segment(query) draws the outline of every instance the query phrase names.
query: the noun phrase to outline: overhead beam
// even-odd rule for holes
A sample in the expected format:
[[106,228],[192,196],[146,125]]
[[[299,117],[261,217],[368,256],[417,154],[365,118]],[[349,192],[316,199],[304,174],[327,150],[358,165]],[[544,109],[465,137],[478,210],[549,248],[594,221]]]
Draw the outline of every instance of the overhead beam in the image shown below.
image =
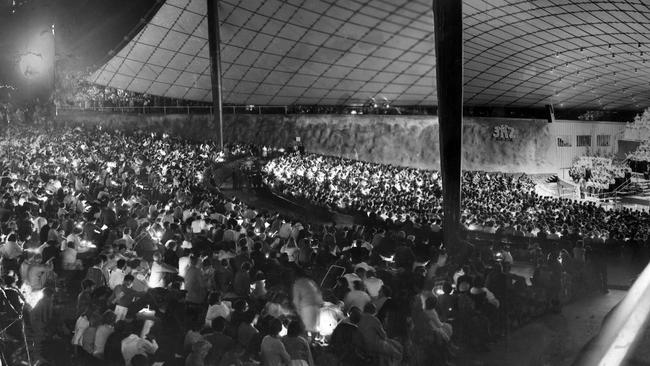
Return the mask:
[[462,122],[463,110],[463,33],[462,0],[433,0],[434,27],[439,129],[440,156],[443,194],[443,242],[452,255],[457,254],[460,248],[460,241],[461,173]]
[[220,51],[220,34],[219,7],[218,0],[207,0],[208,34],[211,72],[213,112],[213,123],[217,126],[218,132],[218,138],[222,152],[224,148],[223,139],[223,125],[222,92],[221,62]]

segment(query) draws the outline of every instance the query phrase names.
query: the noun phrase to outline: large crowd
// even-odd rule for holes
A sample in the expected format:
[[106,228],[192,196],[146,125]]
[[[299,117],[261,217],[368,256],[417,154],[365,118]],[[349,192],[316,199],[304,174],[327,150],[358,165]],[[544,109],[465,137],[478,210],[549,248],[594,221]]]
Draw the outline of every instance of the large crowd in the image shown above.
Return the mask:
[[[416,225],[436,231],[440,230],[442,194],[440,173],[433,171],[401,167],[312,154],[291,154],[277,157],[266,164],[263,169],[270,186],[279,193],[298,200],[302,199],[339,211],[359,214],[376,221],[399,227]],[[464,172],[462,186],[462,223],[467,230],[508,235],[516,237],[531,237],[545,239],[568,239],[573,243],[582,239],[586,244],[595,243],[649,242],[650,216],[648,212],[628,209],[607,209],[593,202],[539,196],[535,193],[533,180],[525,175],[511,175],[499,173]]]
[[[219,187],[230,162],[263,149],[231,145],[229,154],[220,152],[214,144],[195,143],[148,132],[125,133],[85,128],[10,127],[0,139],[0,206],[2,273],[2,320],[7,322],[0,354],[37,360],[42,364],[115,365],[241,365],[445,365],[464,349],[484,350],[501,335],[530,318],[558,308],[569,276],[581,287],[603,264],[602,252],[589,253],[581,242],[570,252],[556,248],[537,259],[533,282],[510,272],[513,259],[507,246],[469,247],[462,257],[450,258],[433,233],[440,231],[440,179],[436,173],[296,153],[275,158],[264,168],[281,191],[344,210],[362,211],[377,220],[349,227],[313,224],[303,217],[289,217],[224,196]],[[464,225],[470,229],[528,235],[619,235],[646,232],[648,217],[625,211],[605,211],[595,206],[541,198],[531,193],[531,181],[524,176],[464,173]],[[23,338],[28,352],[20,353]]]
[[586,156],[582,156],[574,161],[569,170],[569,174],[575,183],[579,184],[582,190],[595,193],[600,192],[610,192],[618,188],[628,179],[631,174],[631,169],[626,163],[614,161],[613,159],[608,157]]

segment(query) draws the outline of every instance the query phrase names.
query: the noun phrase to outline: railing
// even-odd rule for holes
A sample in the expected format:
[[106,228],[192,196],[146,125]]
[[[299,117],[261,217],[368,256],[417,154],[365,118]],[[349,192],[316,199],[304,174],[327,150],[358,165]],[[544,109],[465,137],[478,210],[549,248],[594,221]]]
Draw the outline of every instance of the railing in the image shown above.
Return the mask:
[[[226,105],[222,107],[223,114],[324,114],[371,115],[435,115],[436,111],[434,107],[408,105],[392,106],[388,108],[372,108],[362,105],[284,105],[280,106],[264,105]],[[115,113],[156,114],[213,114],[213,105],[193,105],[186,106],[182,105],[148,106],[104,106],[92,105],[86,106],[57,106],[56,112],[70,111],[85,112],[85,111]]]
[[622,183],[612,191],[613,195],[617,196],[622,190],[628,187],[632,184],[632,179],[628,179]]
[[[61,112],[65,111],[86,112],[120,113],[127,114],[184,114],[188,115],[193,114],[198,114],[209,115],[213,114],[213,106],[121,106],[97,107],[57,106],[56,111],[57,116]],[[266,114],[270,113],[279,114],[288,114],[288,106],[224,106],[222,110],[224,114]]]
[[612,190],[607,192],[603,192],[589,193],[585,191],[585,197],[592,198],[597,200],[601,200],[610,199],[618,197],[621,191],[629,187],[633,183],[631,179],[623,182]]

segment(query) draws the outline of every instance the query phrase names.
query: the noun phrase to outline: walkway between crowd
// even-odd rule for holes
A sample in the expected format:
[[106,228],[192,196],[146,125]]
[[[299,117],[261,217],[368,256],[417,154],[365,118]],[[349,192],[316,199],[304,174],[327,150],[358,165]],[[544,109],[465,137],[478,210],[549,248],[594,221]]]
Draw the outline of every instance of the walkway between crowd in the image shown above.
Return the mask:
[[[258,190],[250,188],[246,188],[245,185],[239,189],[233,189],[233,182],[231,176],[232,169],[234,169],[243,161],[240,159],[235,161],[227,163],[224,167],[220,169],[220,175],[226,178],[222,181],[220,186],[223,194],[230,198],[236,198],[250,206],[258,207],[262,207],[268,210],[280,213],[282,215],[293,217],[301,217],[307,222],[321,225],[326,224],[332,224],[332,221],[318,213],[297,205],[291,203],[276,196],[269,194],[263,194]],[[338,226],[353,225],[352,219],[348,220],[348,215],[337,215],[334,223]]]
[[607,294],[596,294],[578,300],[564,306],[560,314],[552,314],[546,315],[510,333],[491,346],[491,353],[477,353],[471,352],[459,355],[455,361],[456,365],[475,366],[570,366],[584,345],[599,332],[603,319],[616,304],[624,298],[626,291],[612,290]]

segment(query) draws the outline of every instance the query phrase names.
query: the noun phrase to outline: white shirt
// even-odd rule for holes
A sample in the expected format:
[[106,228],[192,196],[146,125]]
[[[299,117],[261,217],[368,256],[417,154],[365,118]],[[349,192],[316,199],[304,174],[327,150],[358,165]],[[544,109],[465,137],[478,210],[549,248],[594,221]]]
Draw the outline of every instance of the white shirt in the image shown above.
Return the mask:
[[184,210],[183,213],[183,222],[185,222],[193,215],[194,211],[192,210]]
[[78,251],[73,248],[67,247],[62,253],[62,261],[63,265],[72,265],[76,263],[77,257],[77,252]]
[[116,286],[121,284],[124,282],[124,278],[126,274],[124,271],[118,268],[116,268],[110,272],[109,278],[108,285],[110,289],[114,289]]
[[192,221],[191,226],[192,232],[196,234],[201,232],[206,229],[206,224],[204,220],[202,219],[199,219]]
[[15,242],[11,242],[7,241],[7,242],[0,246],[0,256],[10,259],[14,259],[18,257],[23,253],[23,249]]
[[231,310],[227,303],[222,301],[221,303],[212,305],[209,306],[206,314],[205,321],[205,325],[209,327],[211,324],[212,320],[218,317],[222,317],[225,319],[229,319]]
[[375,298],[379,296],[379,292],[381,288],[383,285],[383,281],[380,279],[376,277],[369,277],[371,278],[366,278],[364,281],[365,286],[368,293],[372,298]]
[[89,322],[86,316],[80,316],[76,321],[74,334],[71,343],[74,345],[80,346],[82,345],[83,335],[84,331],[89,327]]
[[227,219],[225,215],[218,213],[215,212],[210,215],[210,218],[217,221],[218,223],[223,224],[227,222]]
[[131,360],[135,355],[140,354],[147,356],[155,353],[158,349],[158,345],[155,340],[151,341],[141,338],[137,335],[131,334],[121,342],[121,349],[123,357],[125,361],[126,366],[131,366]]
[[179,267],[178,274],[180,277],[185,278],[185,276],[189,267],[190,263],[190,258],[189,256],[185,256],[180,258],[179,259]]
[[94,355],[99,356],[103,356],[106,342],[108,337],[114,332],[113,326],[103,324],[98,327],[96,332],[95,339],[95,344]]
[[164,273],[175,273],[170,267],[169,269],[159,263],[154,261],[151,267],[150,272],[150,276],[148,282],[148,288],[154,288],[165,287]]
[[123,234],[122,240],[124,240],[124,243],[128,251],[133,249],[134,239],[128,234]]
[[39,216],[33,220],[34,227],[36,228],[39,233],[41,229],[42,229],[42,227],[46,225],[48,222],[46,218]]
[[65,245],[67,245],[67,242],[74,242],[74,248],[76,249],[80,247],[81,245],[81,241],[78,235],[76,234],[69,234],[66,238],[65,243],[62,243],[61,251],[65,250]]
[[291,262],[296,262],[298,259],[299,252],[299,248],[297,247],[288,247],[286,243],[281,249],[280,252],[282,253],[286,253],[288,257],[288,261]]
[[352,290],[346,295],[344,300],[345,308],[348,310],[355,307],[359,308],[362,312],[366,304],[371,302],[370,296],[364,291],[356,290]]
[[[343,276],[346,280],[347,280],[349,289],[352,290],[354,289],[353,284],[356,281],[361,281],[361,278],[357,275],[354,273],[348,273]],[[359,309],[362,310],[364,309]]]
[[290,223],[286,222],[283,224],[282,224],[279,230],[278,236],[283,239],[288,239],[291,234],[292,230],[292,227]]

